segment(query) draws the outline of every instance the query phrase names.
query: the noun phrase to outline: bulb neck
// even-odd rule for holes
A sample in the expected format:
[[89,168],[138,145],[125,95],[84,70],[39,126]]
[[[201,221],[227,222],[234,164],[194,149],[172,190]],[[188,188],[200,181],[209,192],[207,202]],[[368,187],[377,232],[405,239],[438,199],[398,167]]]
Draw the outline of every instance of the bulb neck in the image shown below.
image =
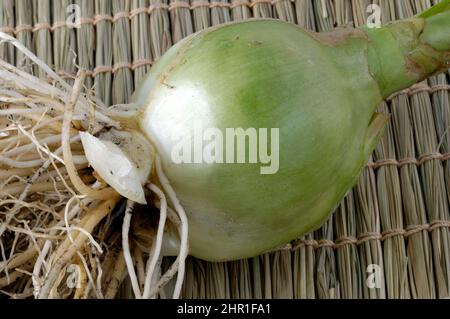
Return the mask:
[[419,17],[393,23],[381,28],[363,28],[369,40],[368,54],[369,58],[369,68],[372,75],[378,83],[384,99],[398,91],[406,88],[429,77],[430,75],[444,71],[450,67],[450,12],[446,11],[430,17],[425,18]]

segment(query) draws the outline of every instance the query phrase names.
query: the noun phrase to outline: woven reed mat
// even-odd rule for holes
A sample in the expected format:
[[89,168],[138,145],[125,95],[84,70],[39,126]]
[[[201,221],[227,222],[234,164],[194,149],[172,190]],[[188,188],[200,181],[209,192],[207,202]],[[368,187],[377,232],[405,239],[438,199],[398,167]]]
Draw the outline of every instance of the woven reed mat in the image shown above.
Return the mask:
[[[183,296],[187,298],[442,298],[450,296],[450,159],[450,126],[449,74],[433,77],[414,87],[394,95],[380,107],[380,111],[392,114],[392,120],[371,161],[360,177],[358,185],[352,190],[321,229],[271,253],[251,259],[227,263],[208,263],[192,258],[188,260]],[[173,44],[193,32],[221,23],[258,17],[272,17],[298,24],[308,29],[322,32],[353,23],[358,26],[367,23],[369,0],[252,0],[214,1],[120,0],[73,0],[81,9],[80,28],[70,28],[65,8],[73,2],[66,0],[1,0],[0,5],[0,30],[12,34],[70,82],[78,66],[90,70],[86,85],[94,88],[96,94],[107,104],[126,103],[137,84],[161,55]],[[434,0],[378,0],[373,3],[380,5],[382,22],[413,16],[438,1]],[[9,46],[0,45],[0,58],[43,76]],[[130,284],[126,279],[122,285],[121,296],[130,296]]]

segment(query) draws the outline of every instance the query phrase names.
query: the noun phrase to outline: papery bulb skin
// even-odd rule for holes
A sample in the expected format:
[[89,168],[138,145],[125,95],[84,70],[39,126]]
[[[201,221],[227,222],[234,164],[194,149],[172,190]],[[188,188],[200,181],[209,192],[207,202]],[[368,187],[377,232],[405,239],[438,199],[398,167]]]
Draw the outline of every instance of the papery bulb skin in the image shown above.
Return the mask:
[[[387,120],[386,116],[373,114],[376,108],[385,96],[386,90],[380,90],[379,77],[384,69],[375,74],[372,69],[380,70],[379,66],[370,60],[377,52],[370,46],[368,31],[351,29],[323,35],[308,32],[294,25],[274,20],[250,20],[207,30],[183,40],[169,50],[155,66],[134,96],[134,102],[141,106],[139,117],[140,129],[152,142],[162,160],[163,168],[187,213],[189,221],[189,251],[192,256],[211,261],[233,260],[255,256],[283,244],[319,227],[329,216],[333,209],[355,183],[360,172],[366,163]],[[187,144],[190,140],[193,153],[198,144],[199,126],[204,130],[210,129],[202,141],[203,150],[216,136],[210,132],[222,132],[225,152],[227,128],[255,129],[257,133],[266,128],[271,143],[277,141],[276,135],[271,135],[271,129],[278,129],[279,154],[278,165],[273,165],[271,174],[261,174],[261,167],[271,166],[260,162],[249,163],[249,152],[251,148],[247,143],[245,163],[209,163],[192,155],[191,163],[176,163],[173,156],[182,136]]]

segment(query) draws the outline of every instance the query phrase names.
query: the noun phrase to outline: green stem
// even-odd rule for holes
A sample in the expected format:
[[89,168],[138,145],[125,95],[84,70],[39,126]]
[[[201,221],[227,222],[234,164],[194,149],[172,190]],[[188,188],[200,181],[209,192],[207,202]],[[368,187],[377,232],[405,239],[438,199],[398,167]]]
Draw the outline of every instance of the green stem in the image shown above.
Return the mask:
[[393,23],[381,28],[363,28],[369,39],[369,67],[371,73],[377,81],[384,98],[397,91],[401,90],[425,79],[430,75],[447,70],[450,66],[450,0],[445,0],[417,17]]
[[426,18],[426,23],[425,28],[421,36],[421,41],[430,45],[430,46],[439,51],[450,51],[450,11]]
[[448,11],[450,10],[450,0],[444,0],[429,9],[419,14],[418,17],[424,18],[428,18],[436,15],[443,12]]

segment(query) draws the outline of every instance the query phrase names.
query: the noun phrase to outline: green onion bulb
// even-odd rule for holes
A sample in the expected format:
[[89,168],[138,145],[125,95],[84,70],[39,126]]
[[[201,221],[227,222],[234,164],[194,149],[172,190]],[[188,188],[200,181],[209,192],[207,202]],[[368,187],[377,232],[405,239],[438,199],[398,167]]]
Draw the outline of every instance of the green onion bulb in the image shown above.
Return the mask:
[[133,102],[141,107],[138,116],[139,129],[152,143],[161,159],[164,170],[187,213],[189,222],[189,251],[191,255],[210,261],[231,260],[255,256],[299,237],[320,227],[356,180],[367,161],[389,117],[375,113],[377,106],[390,95],[449,67],[450,57],[450,8],[448,0],[420,16],[378,28],[345,29],[323,34],[309,32],[297,26],[276,20],[251,20],[208,29],[180,41],[162,57],[134,95]]

